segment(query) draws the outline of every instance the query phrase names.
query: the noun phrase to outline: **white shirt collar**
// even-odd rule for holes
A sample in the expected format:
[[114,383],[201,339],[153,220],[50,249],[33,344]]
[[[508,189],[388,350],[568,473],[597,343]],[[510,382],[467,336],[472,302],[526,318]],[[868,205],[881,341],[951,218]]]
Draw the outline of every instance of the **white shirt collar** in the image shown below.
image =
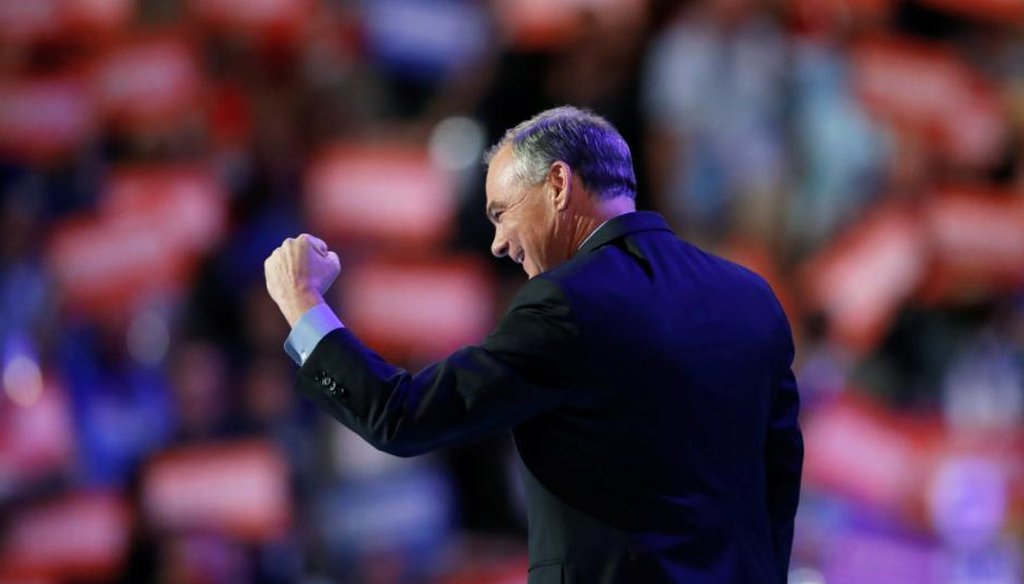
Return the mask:
[[588,235],[580,244],[577,248],[578,252],[586,243],[588,241],[611,219],[608,219],[603,222]]

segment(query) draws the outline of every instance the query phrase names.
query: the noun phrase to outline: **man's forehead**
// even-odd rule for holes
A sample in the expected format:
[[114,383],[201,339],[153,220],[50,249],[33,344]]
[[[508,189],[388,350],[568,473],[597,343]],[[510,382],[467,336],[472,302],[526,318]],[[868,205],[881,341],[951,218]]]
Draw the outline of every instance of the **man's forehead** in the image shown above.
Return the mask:
[[500,204],[507,197],[509,189],[513,182],[514,162],[510,145],[504,145],[493,157],[489,165],[486,180],[487,207],[489,211],[494,205]]

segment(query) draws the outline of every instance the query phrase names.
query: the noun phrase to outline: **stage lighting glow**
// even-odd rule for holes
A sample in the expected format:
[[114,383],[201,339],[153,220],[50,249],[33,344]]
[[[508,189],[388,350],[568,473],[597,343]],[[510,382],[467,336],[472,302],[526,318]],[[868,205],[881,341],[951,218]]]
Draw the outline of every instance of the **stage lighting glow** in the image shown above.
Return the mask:
[[30,407],[37,402],[42,392],[42,376],[38,364],[25,355],[17,355],[8,361],[3,370],[3,385],[5,394],[16,404],[23,407]]

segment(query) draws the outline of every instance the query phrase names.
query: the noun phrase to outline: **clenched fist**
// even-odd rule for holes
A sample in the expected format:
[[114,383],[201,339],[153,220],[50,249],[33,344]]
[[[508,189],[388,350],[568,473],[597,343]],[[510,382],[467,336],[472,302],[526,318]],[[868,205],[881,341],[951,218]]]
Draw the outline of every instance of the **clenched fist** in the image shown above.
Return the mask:
[[307,234],[302,234],[295,238],[288,238],[266,259],[264,265],[267,290],[291,326],[295,324],[305,311],[323,301],[323,295],[340,273],[340,263],[337,254],[329,250],[322,240]]

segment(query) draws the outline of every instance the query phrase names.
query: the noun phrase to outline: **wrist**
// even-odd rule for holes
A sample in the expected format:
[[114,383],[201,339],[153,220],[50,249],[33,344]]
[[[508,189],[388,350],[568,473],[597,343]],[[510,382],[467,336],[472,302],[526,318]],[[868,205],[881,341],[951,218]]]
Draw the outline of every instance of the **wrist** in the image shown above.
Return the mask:
[[313,290],[302,288],[297,290],[282,301],[279,305],[281,311],[288,322],[290,327],[294,327],[301,317],[311,308],[324,302],[322,295],[318,292]]

